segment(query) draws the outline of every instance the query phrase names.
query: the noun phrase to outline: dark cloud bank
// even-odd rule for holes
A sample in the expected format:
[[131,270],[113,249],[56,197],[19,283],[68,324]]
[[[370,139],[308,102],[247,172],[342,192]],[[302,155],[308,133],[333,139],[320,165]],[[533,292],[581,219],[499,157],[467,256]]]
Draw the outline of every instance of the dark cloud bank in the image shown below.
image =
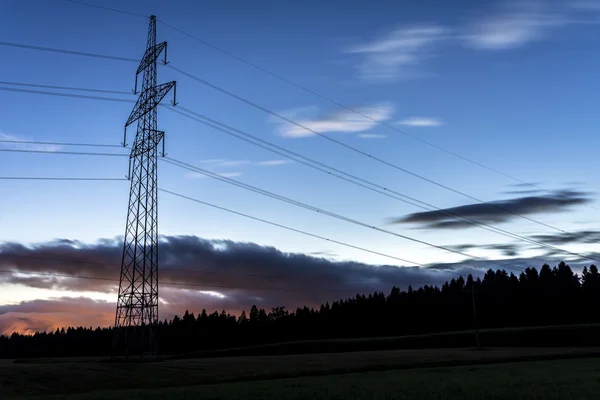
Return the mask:
[[[282,305],[290,309],[300,306],[318,306],[322,303],[378,290],[388,292],[394,284],[404,289],[408,286],[439,285],[457,275],[455,273],[480,275],[488,268],[503,268],[492,260],[474,260],[457,263],[432,265],[428,268],[366,265],[362,263],[347,261],[338,262],[308,255],[282,252],[273,247],[225,240],[206,240],[193,236],[168,236],[162,238],[160,246],[160,303],[161,320],[182,313],[187,309],[198,312],[204,308],[210,311],[224,309],[235,314],[247,310],[254,304],[267,309]],[[69,240],[60,240],[27,247],[17,243],[0,243],[0,270],[9,271],[0,273],[0,283],[22,284],[34,288],[50,288],[73,292],[87,291],[109,293],[115,297],[120,273],[121,241],[105,239],[91,245]],[[0,306],[0,333],[6,333],[16,329],[23,331],[52,329],[60,325],[82,325],[86,326],[111,325],[114,319],[114,302],[96,301],[86,298],[63,297]],[[524,267],[531,266],[540,267],[544,262],[557,263],[561,260],[554,256],[542,259],[512,259],[509,264]],[[509,254],[516,254],[516,249],[509,245],[488,245]]]
[[573,207],[589,203],[591,200],[589,192],[570,190],[563,190],[551,195],[524,196],[512,199],[495,201],[487,203],[479,203],[471,204],[439,210],[415,213],[401,218],[394,219],[393,223],[404,223],[417,224],[426,229],[451,229],[473,227],[472,223],[463,219],[456,219],[456,214],[461,216],[484,223],[503,223],[518,219],[521,214],[527,216],[545,213],[556,213],[570,211]]
[[[455,275],[446,272],[412,267],[400,268],[388,265],[374,266],[351,261],[339,262],[303,254],[284,253],[273,247],[223,240],[206,240],[193,236],[167,236],[160,241],[161,318],[169,318],[188,309],[197,312],[204,308],[210,311],[223,309],[235,313],[247,310],[254,304],[267,308],[283,305],[289,308],[300,306],[318,306],[322,303],[377,290],[388,292],[393,285],[405,288],[409,285],[441,284]],[[103,239],[92,245],[69,240],[59,240],[28,247],[18,243],[0,244],[0,279],[0,283],[22,284],[32,288],[56,289],[74,292],[89,291],[115,294],[115,299],[119,279],[122,241]],[[11,305],[0,306],[0,334],[12,327],[32,326],[39,328],[55,326],[57,320],[84,325],[110,325],[114,316],[114,304],[82,298],[65,298],[40,300]]]

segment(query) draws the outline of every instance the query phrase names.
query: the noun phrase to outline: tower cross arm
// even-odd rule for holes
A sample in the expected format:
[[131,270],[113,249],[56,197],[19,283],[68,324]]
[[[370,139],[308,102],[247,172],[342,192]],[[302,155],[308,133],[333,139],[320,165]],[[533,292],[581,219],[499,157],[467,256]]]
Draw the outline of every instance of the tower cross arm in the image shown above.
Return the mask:
[[171,89],[177,84],[174,80],[170,82],[164,83],[147,89],[142,92],[139,97],[125,125],[127,127],[156,107]]
[[[161,53],[167,46],[167,42],[163,42],[158,44],[147,49],[144,55],[136,72],[136,74],[140,74],[143,71],[150,65],[155,62]],[[164,62],[166,65],[166,50],[165,53],[165,58]]]

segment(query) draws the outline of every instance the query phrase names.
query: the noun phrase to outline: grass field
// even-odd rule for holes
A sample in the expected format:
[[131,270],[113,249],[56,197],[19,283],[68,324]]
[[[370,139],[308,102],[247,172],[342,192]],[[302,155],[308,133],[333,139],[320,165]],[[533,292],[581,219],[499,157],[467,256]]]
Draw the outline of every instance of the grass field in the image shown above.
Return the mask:
[[123,390],[119,391],[101,391],[70,396],[66,395],[35,397],[39,399],[145,399],[149,400],[175,398],[179,400],[194,399],[228,400],[241,399],[277,399],[296,400],[301,399],[324,400],[336,399],[353,400],[407,399],[416,400],[468,399],[554,400],[596,399],[600,390],[600,359],[576,359],[568,360],[512,363],[465,367],[431,368],[310,377],[171,388]]
[[[244,347],[186,353],[168,356],[172,359],[243,356],[304,354],[311,353],[325,353],[426,348],[463,348],[475,345],[474,330],[390,337],[357,338],[339,339],[296,341]],[[575,325],[528,327],[484,329],[480,330],[480,340],[486,347],[555,347],[576,345],[584,347],[597,345],[595,340],[600,334],[600,324],[581,324]]]
[[[51,360],[46,363],[14,363],[7,360],[0,362],[0,398],[20,398],[24,396],[57,395],[61,398],[73,394],[75,398],[169,398],[177,396],[183,398],[280,398],[284,397],[294,398],[393,398],[387,390],[420,390],[424,387],[443,391],[449,385],[458,390],[475,391],[486,387],[468,383],[466,377],[476,374],[500,387],[526,386],[531,378],[531,385],[548,386],[545,373],[517,364],[501,364],[485,367],[481,363],[496,363],[541,358],[600,356],[600,349],[564,348],[542,349],[510,348],[479,351],[468,349],[431,349],[278,356],[234,357],[208,359],[174,360],[152,363],[113,363],[102,361]],[[566,360],[535,364],[535,368],[543,368],[554,373],[564,367],[564,385],[579,384],[573,371],[579,371],[589,378],[592,385],[598,385],[598,377],[590,374],[600,369],[599,359]],[[393,372],[360,374],[354,376],[338,374],[392,370]],[[364,397],[372,390],[367,388],[381,387],[375,391],[377,397]],[[411,394],[408,398],[439,398],[431,391],[431,397],[415,397]],[[463,364],[471,367],[451,368],[446,366]],[[310,391],[330,393],[330,397],[315,394]],[[364,386],[352,389],[358,381]],[[361,393],[363,397],[346,397]],[[504,377],[496,380],[495,375]]]

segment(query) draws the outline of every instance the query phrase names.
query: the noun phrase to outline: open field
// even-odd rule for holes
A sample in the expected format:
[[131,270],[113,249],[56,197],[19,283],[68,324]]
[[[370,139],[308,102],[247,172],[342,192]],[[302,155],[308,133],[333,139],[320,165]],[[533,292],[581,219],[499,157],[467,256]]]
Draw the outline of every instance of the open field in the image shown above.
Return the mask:
[[[291,341],[250,346],[186,352],[163,354],[165,359],[179,359],[215,357],[305,354],[314,353],[326,353],[412,349],[453,348],[463,348],[475,346],[474,330],[465,330],[413,335],[376,337]],[[484,347],[593,347],[598,345],[596,338],[600,336],[600,324],[577,324],[573,325],[539,326],[485,329],[480,330],[480,341]],[[0,363],[2,357],[13,358],[20,357],[37,360],[34,352],[29,352],[26,346],[22,344],[22,349],[13,353],[0,353]],[[112,340],[108,340],[105,347],[96,348],[96,354],[110,354]],[[97,356],[86,356],[86,359],[102,359]],[[78,356],[56,352],[70,358]],[[60,357],[54,354],[47,357]]]
[[195,399],[218,400],[256,399],[319,400],[378,400],[389,399],[440,400],[444,399],[469,400],[481,399],[488,400],[510,399],[515,400],[555,400],[596,399],[600,390],[600,359],[577,359],[575,360],[544,361],[472,366],[468,367],[434,368],[310,377],[171,388],[104,391],[70,396],[66,395],[35,397],[33,399],[70,399],[81,400],[104,399],[158,399],[176,398],[180,400]]
[[[304,354],[311,353],[325,353],[390,350],[400,349],[437,348],[462,348],[475,346],[474,330],[460,331],[390,337],[358,338],[298,341],[216,350],[203,351],[172,355],[167,358],[176,359],[210,357]],[[596,338],[600,336],[600,324],[580,324],[574,325],[481,329],[479,335],[481,343],[486,347],[569,347],[575,345],[583,347],[597,346]]]
[[[311,354],[282,356],[232,357],[208,359],[174,360],[151,363],[114,363],[94,361],[82,362],[54,360],[56,363],[12,363],[7,360],[0,363],[0,396],[11,398],[21,396],[75,393],[80,394],[128,389],[145,390],[164,396],[200,396],[199,392],[208,390],[225,391],[238,387],[242,390],[278,390],[291,391],[284,385],[301,385],[306,390],[315,390],[314,384],[308,383],[320,375],[370,371],[397,370],[391,375],[360,375],[379,385],[391,376],[412,376],[413,372],[399,370],[423,367],[440,368],[455,365],[473,365],[524,360],[587,357],[600,357],[600,348],[504,348],[479,351],[468,349],[431,349],[325,354]],[[240,383],[188,389],[182,387],[244,381],[270,380],[303,376],[300,380],[254,383]],[[448,382],[460,383],[450,374],[428,373],[423,374],[437,384],[440,376],[448,376]],[[336,377],[332,381],[341,380],[339,390],[348,390],[343,382],[352,383],[353,379]],[[572,361],[587,365],[600,366],[598,359]],[[319,378],[315,384],[326,385],[330,378]],[[243,395],[237,398],[263,398]],[[486,369],[478,366],[477,371],[482,370],[484,375]],[[591,380],[597,385],[598,381],[595,377]],[[121,398],[117,395],[111,394],[112,398]],[[421,380],[422,384],[426,385],[427,380]],[[499,364],[498,368],[509,368]],[[467,377],[472,372],[464,372]]]

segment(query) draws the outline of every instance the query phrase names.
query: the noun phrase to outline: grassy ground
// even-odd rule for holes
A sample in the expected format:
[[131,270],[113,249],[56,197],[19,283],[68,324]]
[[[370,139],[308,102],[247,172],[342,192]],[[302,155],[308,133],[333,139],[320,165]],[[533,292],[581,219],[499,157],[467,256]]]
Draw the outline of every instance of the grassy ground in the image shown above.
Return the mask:
[[[600,349],[567,348],[563,349],[523,348],[503,348],[480,351],[469,349],[431,349],[325,354],[312,354],[279,356],[235,357],[208,359],[174,360],[152,363],[115,363],[94,361],[80,362],[55,360],[55,363],[0,363],[0,398],[32,395],[95,392],[99,390],[148,389],[163,391],[176,387],[213,384],[228,382],[287,378],[370,371],[397,370],[429,366],[469,365],[524,360],[567,357],[600,356]],[[405,374],[397,371],[398,376]]]
[[105,391],[69,396],[64,395],[36,398],[89,400],[94,399],[156,399],[175,398],[179,400],[192,399],[230,400],[237,399],[278,399],[295,400],[302,399],[323,400],[337,399],[352,400],[409,399],[413,400],[470,399],[553,400],[596,399],[600,390],[600,359],[578,359],[570,360],[512,363],[468,367],[434,368],[311,377],[184,387],[172,388]]
[[[395,350],[405,349],[462,348],[475,346],[475,335],[473,330],[466,330],[402,336],[311,340],[283,342],[242,347],[188,352],[179,354],[169,353],[163,348],[162,353],[165,359],[181,359],[248,356],[304,354],[315,353],[342,353],[366,351]],[[593,347],[598,345],[596,338],[600,336],[600,324],[580,324],[576,325],[541,326],[485,329],[480,330],[480,342],[486,347],[568,347],[575,346],[583,348],[588,347]],[[28,350],[24,348],[21,352],[23,360],[33,360],[38,363],[40,360],[26,355]],[[110,354],[110,342],[106,348],[96,350]],[[99,357],[91,356],[86,358],[93,360]],[[73,357],[63,354],[63,358]]]
[[[168,358],[177,359],[211,357],[218,357],[297,354],[388,350],[426,348],[463,348],[475,345],[474,330],[390,337],[359,338],[297,341],[217,350],[212,350],[172,355]],[[596,339],[600,334],[600,324],[581,324],[575,325],[484,329],[480,331],[480,341],[487,347],[550,347],[571,346],[575,345],[584,347],[596,346]]]

